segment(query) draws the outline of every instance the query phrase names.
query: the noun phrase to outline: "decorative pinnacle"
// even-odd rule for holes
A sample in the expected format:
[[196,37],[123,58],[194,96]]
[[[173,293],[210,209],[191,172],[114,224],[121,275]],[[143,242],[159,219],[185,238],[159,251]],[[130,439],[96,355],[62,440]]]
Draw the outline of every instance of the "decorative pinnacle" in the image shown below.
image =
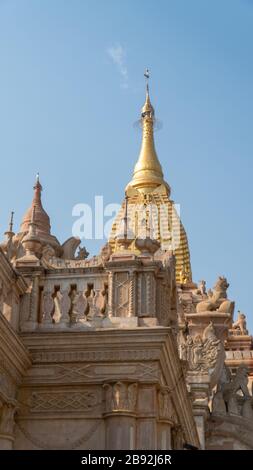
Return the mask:
[[13,219],[14,213],[15,212],[11,211],[10,221],[9,223],[9,227],[7,231],[6,230],[5,234],[7,237],[7,239],[11,239],[14,235],[13,228]]
[[14,211],[11,211],[11,215],[9,225],[9,232],[13,232],[13,223]]
[[154,116],[155,114],[154,109],[151,103],[149,93],[149,82],[150,74],[149,69],[146,69],[144,76],[146,79],[146,96],[145,103],[142,109],[142,113],[141,115],[142,119],[146,116],[147,116],[153,119],[153,123],[154,125]]

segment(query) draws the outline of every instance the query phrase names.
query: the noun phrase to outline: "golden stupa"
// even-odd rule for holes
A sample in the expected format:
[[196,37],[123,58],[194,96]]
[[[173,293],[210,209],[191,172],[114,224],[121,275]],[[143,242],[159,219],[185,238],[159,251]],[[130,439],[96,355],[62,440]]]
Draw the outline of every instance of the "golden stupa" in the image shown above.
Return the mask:
[[138,160],[135,166],[132,179],[126,188],[126,197],[118,214],[113,225],[109,240],[113,253],[121,249],[117,243],[117,237],[119,237],[119,232],[123,233],[123,224],[127,219],[128,238],[132,238],[133,242],[131,246],[132,250],[138,251],[135,247],[134,239],[150,236],[160,242],[161,251],[170,251],[175,255],[176,261],[176,278],[178,283],[184,283],[191,282],[192,278],[189,247],[186,233],[178,214],[174,201],[170,199],[170,187],[164,179],[162,168],[156,153],[154,139],[155,112],[150,100],[148,83],[146,91],[146,99],[141,113],[142,141],[141,148]]

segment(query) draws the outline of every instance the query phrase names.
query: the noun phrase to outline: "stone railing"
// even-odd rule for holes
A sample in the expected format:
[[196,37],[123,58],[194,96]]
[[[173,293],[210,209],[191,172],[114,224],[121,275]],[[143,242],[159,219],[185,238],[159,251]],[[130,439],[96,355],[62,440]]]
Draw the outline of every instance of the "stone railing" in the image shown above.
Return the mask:
[[165,265],[160,261],[149,259],[142,260],[134,256],[127,260],[115,259],[106,263],[104,267],[93,267],[59,270],[45,270],[40,267],[36,268],[31,272],[23,273],[28,285],[26,292],[22,297],[20,312],[20,327],[22,332],[40,329],[55,331],[73,329],[120,328],[144,326],[151,327],[159,325],[164,326],[177,326],[177,294],[173,266]]
[[79,275],[71,273],[68,277],[50,275],[42,279],[40,274],[33,276],[27,293],[23,296],[21,308],[21,327],[22,331],[33,330],[38,328],[47,329],[62,329],[72,326],[78,327],[83,325],[89,327],[91,323],[102,318],[106,317],[108,308],[108,281],[106,273],[94,276],[88,275]]

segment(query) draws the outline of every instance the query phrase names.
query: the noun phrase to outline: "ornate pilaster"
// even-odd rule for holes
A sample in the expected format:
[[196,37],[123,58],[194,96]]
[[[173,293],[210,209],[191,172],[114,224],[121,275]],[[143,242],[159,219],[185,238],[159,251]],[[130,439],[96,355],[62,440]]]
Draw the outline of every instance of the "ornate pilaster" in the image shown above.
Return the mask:
[[105,392],[105,411],[104,416],[106,424],[106,449],[116,449],[114,450],[127,449],[131,450],[135,449],[136,435],[136,410],[138,389],[138,385],[136,382],[132,383],[124,381],[119,381],[117,382],[107,383],[103,385]]
[[161,387],[157,394],[158,412],[159,419],[158,426],[158,448],[162,450],[171,449],[171,429],[175,424],[173,418],[173,408],[169,390],[165,387]]
[[3,401],[0,396],[0,450],[10,450],[13,448],[14,434],[14,428],[15,422],[14,418],[17,408],[15,400],[9,401]]

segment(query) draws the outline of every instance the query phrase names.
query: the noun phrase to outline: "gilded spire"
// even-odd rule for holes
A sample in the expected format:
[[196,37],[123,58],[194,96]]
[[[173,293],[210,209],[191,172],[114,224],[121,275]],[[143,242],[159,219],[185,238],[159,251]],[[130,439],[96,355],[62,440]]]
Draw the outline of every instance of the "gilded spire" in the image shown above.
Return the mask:
[[138,161],[135,166],[133,177],[129,185],[145,193],[152,191],[157,187],[163,184],[169,189],[168,185],[165,182],[163,176],[162,168],[157,156],[155,148],[154,137],[155,112],[150,100],[148,80],[149,78],[149,71],[147,69],[144,75],[147,79],[146,90],[146,99],[141,114],[142,138],[142,143]]

